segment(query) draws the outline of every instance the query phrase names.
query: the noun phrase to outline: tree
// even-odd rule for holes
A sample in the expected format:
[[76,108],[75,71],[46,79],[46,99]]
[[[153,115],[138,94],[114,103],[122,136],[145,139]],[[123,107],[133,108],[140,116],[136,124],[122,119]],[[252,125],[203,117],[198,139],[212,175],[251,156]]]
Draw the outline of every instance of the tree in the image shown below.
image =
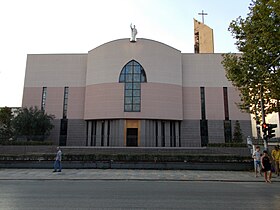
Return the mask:
[[242,143],[243,141],[243,136],[239,121],[237,120],[235,123],[233,135],[233,142],[237,142]]
[[237,41],[235,44],[241,53],[242,54],[234,54],[232,53],[224,54],[222,63],[226,71],[226,76],[240,92],[241,102],[238,104],[241,110],[244,110],[256,115],[257,117],[261,117],[261,101],[263,102],[265,113],[267,114],[280,111],[280,74],[279,69],[280,59],[280,7],[279,0],[253,0],[249,7],[249,12],[246,19],[239,17],[230,23],[229,30]]
[[13,116],[11,108],[7,107],[5,107],[0,109],[0,140],[10,139],[13,135],[13,133],[12,124],[11,124]]
[[27,107],[20,109],[18,115],[13,119],[12,123],[14,128],[17,135],[25,137],[28,141],[31,140],[43,140],[49,135],[51,130],[54,126],[52,122],[55,116],[46,114],[43,110],[40,110],[36,107],[25,108]]

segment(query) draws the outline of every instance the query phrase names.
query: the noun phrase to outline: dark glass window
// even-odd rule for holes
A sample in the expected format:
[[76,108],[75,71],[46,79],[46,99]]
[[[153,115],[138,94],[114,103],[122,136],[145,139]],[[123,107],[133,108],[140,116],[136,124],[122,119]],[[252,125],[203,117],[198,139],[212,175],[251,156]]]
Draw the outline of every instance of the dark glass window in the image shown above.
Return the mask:
[[201,104],[201,119],[204,120],[206,119],[206,115],[205,102],[205,89],[204,87],[200,87]]
[[223,91],[224,101],[224,106],[225,120],[229,120],[229,113],[228,100],[228,96],[227,87],[223,87]]
[[141,110],[141,83],[146,82],[147,82],[146,76],[145,72],[143,68],[137,61],[133,60],[132,60],[124,66],[119,77],[119,82],[121,83],[125,83],[124,88],[124,111],[127,112],[140,112]]
[[64,90],[64,96],[63,111],[63,118],[67,118],[67,114],[68,102],[69,88],[70,87],[65,87]]
[[206,112],[205,95],[205,87],[200,87],[201,106],[201,113],[200,128],[201,142],[201,146],[207,146],[208,142],[208,122],[206,118]]
[[61,119],[60,130],[59,145],[62,146],[66,146],[67,142],[67,138],[68,124],[68,120],[66,119]]
[[41,110],[45,111],[43,110],[45,110],[46,102],[47,91],[47,87],[43,87],[42,94],[41,106]]
[[201,142],[201,146],[207,146],[208,142],[209,142],[208,133],[208,121],[206,120],[200,120],[200,128]]
[[170,147],[176,147],[176,126],[175,121],[170,121]]
[[232,141],[232,136],[231,121],[229,120],[224,120],[224,132],[225,142],[227,143]]

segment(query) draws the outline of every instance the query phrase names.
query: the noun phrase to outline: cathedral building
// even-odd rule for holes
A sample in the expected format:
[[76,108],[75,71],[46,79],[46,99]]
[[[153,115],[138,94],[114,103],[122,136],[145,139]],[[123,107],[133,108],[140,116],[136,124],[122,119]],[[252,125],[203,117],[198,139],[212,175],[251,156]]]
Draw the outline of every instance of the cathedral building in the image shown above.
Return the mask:
[[139,147],[198,147],[205,146],[210,143],[226,143],[232,140],[235,123],[239,121],[244,136],[252,135],[250,115],[240,111],[236,105],[240,100],[239,94],[225,76],[225,71],[221,63],[222,59],[221,53],[214,53],[214,47],[204,47],[203,37],[204,30],[203,23],[198,23],[195,19],[197,26],[194,33],[195,41],[195,53],[183,53],[179,50],[158,41],[136,37],[136,28],[131,26],[132,34],[131,39],[125,38],[111,41],[103,44],[83,54],[28,54],[27,59],[22,107],[37,106],[49,114],[55,115],[54,123],[55,127],[48,138],[56,144],[64,146]]

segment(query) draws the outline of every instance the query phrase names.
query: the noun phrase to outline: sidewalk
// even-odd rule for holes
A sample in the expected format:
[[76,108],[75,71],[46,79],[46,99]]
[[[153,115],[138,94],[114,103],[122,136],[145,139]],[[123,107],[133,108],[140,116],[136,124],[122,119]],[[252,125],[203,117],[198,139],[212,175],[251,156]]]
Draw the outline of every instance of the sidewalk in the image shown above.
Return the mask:
[[[61,172],[53,173],[51,169],[0,169],[0,180],[128,180],[151,181],[209,181],[232,182],[264,182],[264,177],[257,177],[256,179],[254,172],[240,171],[209,171],[187,170],[137,170],[115,169],[65,169]],[[272,182],[280,182],[280,177],[276,177],[273,173]]]

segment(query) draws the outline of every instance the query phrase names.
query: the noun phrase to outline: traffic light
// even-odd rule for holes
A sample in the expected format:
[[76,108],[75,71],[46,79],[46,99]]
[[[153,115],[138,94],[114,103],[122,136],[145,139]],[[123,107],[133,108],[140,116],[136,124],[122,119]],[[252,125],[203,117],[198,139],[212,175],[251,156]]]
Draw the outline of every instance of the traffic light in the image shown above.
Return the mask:
[[269,138],[267,139],[270,139],[274,137],[275,137],[275,132],[274,128],[277,128],[277,124],[267,124],[268,133],[267,137]]
[[267,141],[267,135],[268,127],[266,123],[263,123],[262,125],[263,139],[266,139]]
[[263,123],[262,126],[262,130],[263,134],[267,134],[266,133],[268,130],[268,125],[265,123]]

